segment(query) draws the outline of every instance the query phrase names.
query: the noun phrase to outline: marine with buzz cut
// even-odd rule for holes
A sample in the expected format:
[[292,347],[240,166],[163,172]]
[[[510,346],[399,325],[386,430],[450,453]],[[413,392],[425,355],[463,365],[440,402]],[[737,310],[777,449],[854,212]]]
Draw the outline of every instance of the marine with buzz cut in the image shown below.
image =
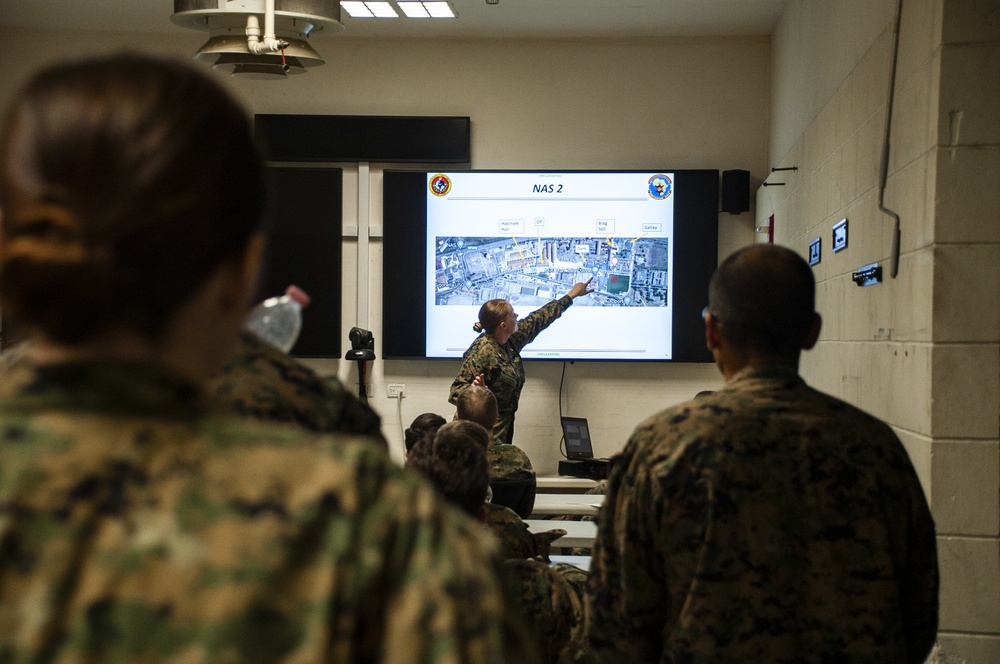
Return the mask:
[[800,353],[816,344],[822,321],[814,306],[815,280],[807,263],[792,250],[772,245],[754,245],[731,254],[718,268],[710,283],[709,303],[703,313],[707,345],[726,381],[722,389],[660,412],[638,425],[610,473],[606,501],[600,511],[587,591],[587,637],[601,663],[766,662],[773,664],[844,662],[923,662],[934,645],[938,620],[938,573],[934,525],[919,481],[904,447],[889,426],[855,407],[809,387],[798,374]]

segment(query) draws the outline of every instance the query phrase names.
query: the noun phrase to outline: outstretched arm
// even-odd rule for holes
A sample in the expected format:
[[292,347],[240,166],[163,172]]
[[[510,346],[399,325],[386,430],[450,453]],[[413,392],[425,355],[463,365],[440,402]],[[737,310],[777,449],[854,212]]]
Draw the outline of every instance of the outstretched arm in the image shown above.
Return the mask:
[[591,277],[585,282],[576,283],[567,295],[572,299],[574,299],[579,296],[592,293],[595,290],[589,287],[592,281],[593,277]]
[[512,344],[518,352],[559,317],[572,303],[575,298],[594,292],[589,287],[592,277],[585,282],[580,282],[574,285],[566,295],[543,306],[520,321],[517,329],[508,340],[508,344]]

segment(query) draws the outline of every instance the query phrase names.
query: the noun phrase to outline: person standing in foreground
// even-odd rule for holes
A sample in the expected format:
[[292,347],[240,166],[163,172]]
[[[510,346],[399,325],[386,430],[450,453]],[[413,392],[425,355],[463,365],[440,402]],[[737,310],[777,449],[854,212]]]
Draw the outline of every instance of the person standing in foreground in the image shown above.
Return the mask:
[[473,523],[439,500],[431,487],[394,467],[376,440],[316,435],[301,429],[242,420],[204,395],[204,387],[236,340],[254,287],[261,250],[262,170],[246,115],[216,83],[187,66],[139,55],[120,55],[55,65],[36,74],[18,95],[0,132],[0,284],[0,306],[27,332],[32,373],[23,389],[0,400],[0,661],[183,662],[482,662],[535,661],[531,648],[506,632],[514,629],[499,580],[500,563]]
[[526,376],[519,352],[565,312],[574,299],[593,292],[589,287],[591,279],[584,282],[576,283],[565,296],[546,304],[520,321],[511,304],[503,299],[490,300],[483,304],[479,312],[479,319],[472,328],[480,334],[463,356],[463,364],[451,388],[448,402],[455,404],[460,393],[470,385],[485,386],[496,395],[499,416],[492,432],[496,444],[513,444],[514,417]]
[[852,406],[808,387],[798,375],[799,351],[814,347],[822,321],[814,309],[814,280],[809,266],[793,251],[772,245],[754,245],[728,257],[713,276],[705,319],[707,344],[727,382],[722,390],[658,413],[638,426],[610,474],[607,499],[601,511],[588,588],[587,636],[603,662],[923,662],[934,644],[938,615],[938,579],[934,525],[917,477],[904,448],[888,426]]

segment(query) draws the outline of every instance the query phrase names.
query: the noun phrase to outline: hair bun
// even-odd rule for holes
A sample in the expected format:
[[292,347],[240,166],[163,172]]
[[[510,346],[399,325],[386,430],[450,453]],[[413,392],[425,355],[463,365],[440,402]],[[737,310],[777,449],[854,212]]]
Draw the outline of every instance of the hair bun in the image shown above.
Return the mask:
[[4,229],[5,239],[2,251],[5,261],[17,257],[43,262],[69,263],[81,263],[87,259],[87,250],[81,234],[81,225],[73,213],[61,206],[50,204],[37,204],[26,207],[14,214]]
[[477,332],[481,332],[483,330],[483,326],[481,322],[477,321],[473,326],[473,330]]
[[16,211],[5,223],[4,240],[0,247],[0,279],[5,285],[4,297],[5,313],[15,320],[39,325],[52,337],[68,343],[78,343],[93,333],[95,319],[104,314],[111,291],[112,258],[109,251],[89,246],[83,236],[81,224],[69,210],[56,205],[38,204]]

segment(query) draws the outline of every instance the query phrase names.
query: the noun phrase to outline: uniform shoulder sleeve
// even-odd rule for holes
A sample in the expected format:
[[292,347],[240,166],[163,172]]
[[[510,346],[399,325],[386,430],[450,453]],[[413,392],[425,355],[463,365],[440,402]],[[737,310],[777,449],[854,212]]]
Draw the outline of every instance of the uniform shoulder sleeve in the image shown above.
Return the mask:
[[518,352],[564,313],[572,304],[572,299],[567,295],[548,303],[530,314],[520,321],[517,329],[508,340],[507,344],[512,346]]
[[451,387],[449,394],[449,402],[455,404],[460,393],[470,386],[479,374],[488,373],[490,369],[498,365],[499,360],[495,346],[484,334],[477,338],[466,352],[463,358],[463,363]]
[[395,520],[395,533],[386,532],[384,525],[373,524],[372,538],[360,537],[359,542],[373,541],[371,551],[362,554],[359,560],[378,556],[381,549],[385,562],[382,572],[386,583],[379,585],[386,593],[381,617],[385,625],[378,662],[400,664],[468,662],[489,664],[515,661],[537,662],[536,646],[528,639],[520,612],[512,602],[503,582],[501,561],[491,540],[470,518],[442,502],[430,486],[414,478],[391,490],[394,495],[389,510]]
[[[669,454],[670,447],[661,441],[672,434],[668,412],[639,424],[622,453],[612,464],[607,484],[607,497],[598,516],[598,534],[594,545],[587,589],[587,635],[589,644],[601,658],[602,662],[629,663],[661,660],[662,636],[671,608],[671,598],[661,538],[665,525],[666,513],[690,508],[697,512],[698,495],[685,496],[685,504],[664,506],[671,499],[668,487],[685,485],[684,477],[692,469],[677,466]],[[697,533],[677,533],[678,539],[697,538]]]

